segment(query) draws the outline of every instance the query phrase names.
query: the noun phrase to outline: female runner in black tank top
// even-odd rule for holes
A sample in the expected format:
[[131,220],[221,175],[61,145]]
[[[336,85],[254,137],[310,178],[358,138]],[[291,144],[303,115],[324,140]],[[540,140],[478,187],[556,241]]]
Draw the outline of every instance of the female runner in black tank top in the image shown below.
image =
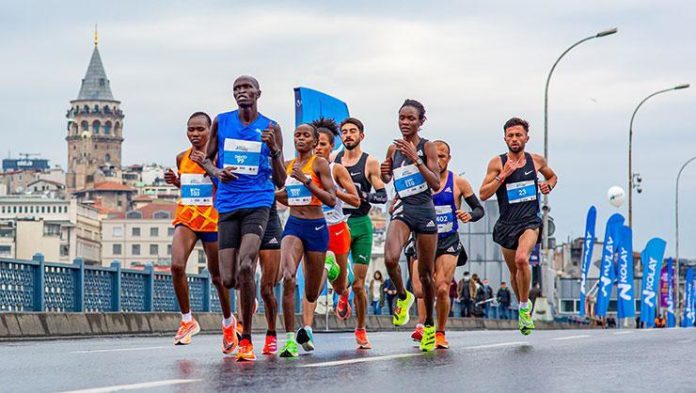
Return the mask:
[[[404,204],[402,217],[396,212],[388,227],[385,246],[385,262],[389,275],[397,289],[398,300],[393,322],[398,327],[408,322],[408,312],[414,301],[414,296],[404,288],[399,265],[400,255],[412,231],[416,232],[418,259],[424,261],[419,267],[419,275],[423,284],[426,307],[426,327],[432,327],[432,340],[434,349],[433,305],[434,299],[434,288],[432,279],[437,241],[437,229],[435,212],[430,189],[438,190],[440,185],[437,152],[434,144],[419,137],[419,131],[425,119],[425,109],[418,101],[406,100],[399,111],[399,126],[403,139],[397,139],[389,146],[386,159],[381,166],[382,180],[388,182],[394,179],[397,191]],[[410,171],[405,174],[404,169]],[[408,222],[412,220],[421,222]]]

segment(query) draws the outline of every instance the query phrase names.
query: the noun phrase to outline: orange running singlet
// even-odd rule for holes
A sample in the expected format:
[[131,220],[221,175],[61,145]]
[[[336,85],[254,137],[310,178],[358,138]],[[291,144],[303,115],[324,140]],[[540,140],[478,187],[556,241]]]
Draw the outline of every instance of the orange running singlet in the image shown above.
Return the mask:
[[184,154],[179,165],[179,172],[181,187],[179,200],[173,225],[181,224],[196,232],[217,232],[218,213],[213,206],[214,185],[209,177],[205,175],[205,170],[189,158],[193,148],[189,148]]
[[[296,159],[292,159],[285,170],[288,175],[285,185],[288,196],[288,204],[291,206],[322,206],[321,201],[303,184],[290,176]],[[320,188],[323,188],[319,178],[314,172],[313,165],[316,157],[314,154],[305,164],[302,168],[302,172],[306,175],[311,176],[311,181]]]

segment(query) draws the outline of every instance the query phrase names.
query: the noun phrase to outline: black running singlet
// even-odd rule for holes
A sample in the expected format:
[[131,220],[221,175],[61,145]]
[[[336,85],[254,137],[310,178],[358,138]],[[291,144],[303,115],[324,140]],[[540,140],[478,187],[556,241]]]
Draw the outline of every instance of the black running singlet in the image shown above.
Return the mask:
[[[423,206],[428,205],[433,206],[432,193],[425,180],[415,163],[409,159],[398,150],[396,150],[393,157],[393,184],[398,195],[405,205],[418,205]],[[417,154],[427,167],[427,157],[424,151],[424,147],[428,140],[422,137],[416,147]]]
[[[363,152],[355,165],[351,166],[347,166],[341,163],[345,151],[340,151],[335,158],[335,162],[344,166],[348,171],[355,186],[360,196],[362,192],[369,193],[372,191],[372,186],[369,180],[365,174],[367,160],[369,156],[367,153]],[[350,214],[351,217],[359,217],[368,215],[371,209],[371,204],[367,201],[361,200],[361,205],[357,208],[348,207],[351,205],[345,204],[343,210],[344,214]]]
[[[540,213],[538,182],[537,172],[535,168],[532,156],[528,153],[525,153],[526,164],[523,168],[519,168],[504,180],[496,192],[497,199],[500,212],[500,221],[511,222],[521,221],[527,218],[538,217]],[[500,156],[503,168],[508,160],[507,154],[502,154]]]

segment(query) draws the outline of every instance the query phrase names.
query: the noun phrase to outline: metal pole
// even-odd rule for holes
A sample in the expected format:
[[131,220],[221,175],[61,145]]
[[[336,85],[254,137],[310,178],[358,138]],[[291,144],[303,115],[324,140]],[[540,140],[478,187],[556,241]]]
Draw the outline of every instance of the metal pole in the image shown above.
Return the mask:
[[676,285],[675,283],[676,293],[677,312],[680,316],[679,311],[680,307],[679,298],[680,273],[679,250],[679,182],[681,174],[688,164],[695,160],[696,160],[696,155],[685,162],[682,166],[679,171],[676,179],[675,196],[675,248],[676,260],[675,269],[676,273],[675,275]]

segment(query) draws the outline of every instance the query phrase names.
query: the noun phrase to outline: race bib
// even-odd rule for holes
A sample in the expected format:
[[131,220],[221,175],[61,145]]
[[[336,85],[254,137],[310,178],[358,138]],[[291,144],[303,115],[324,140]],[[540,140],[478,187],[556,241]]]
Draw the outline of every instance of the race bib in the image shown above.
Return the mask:
[[508,200],[510,204],[512,204],[524,202],[537,200],[537,189],[533,180],[528,181],[524,181],[512,183],[506,185]]
[[180,195],[180,200],[181,204],[186,205],[211,206],[213,203],[213,185],[211,179],[201,174],[181,174],[180,179],[181,184]]
[[436,218],[438,230],[438,233],[447,233],[453,230],[453,227],[455,218],[454,213],[451,206],[447,205],[441,206],[435,206],[436,214]]
[[223,168],[231,166],[237,168],[232,172],[236,174],[253,175],[257,175],[260,162],[262,142],[242,140],[227,138],[224,144]]
[[322,205],[322,210],[324,214],[326,221],[331,224],[340,222],[343,218],[344,217],[342,213],[336,210],[338,209],[330,207],[326,205]]
[[400,198],[402,198],[418,194],[427,190],[427,185],[424,178],[416,166],[412,164],[393,169],[394,179],[394,186],[398,193]]
[[312,194],[310,190],[302,183],[292,177],[288,177],[286,181],[286,190],[288,197],[288,204],[291,206],[305,206],[310,204],[312,199]]

